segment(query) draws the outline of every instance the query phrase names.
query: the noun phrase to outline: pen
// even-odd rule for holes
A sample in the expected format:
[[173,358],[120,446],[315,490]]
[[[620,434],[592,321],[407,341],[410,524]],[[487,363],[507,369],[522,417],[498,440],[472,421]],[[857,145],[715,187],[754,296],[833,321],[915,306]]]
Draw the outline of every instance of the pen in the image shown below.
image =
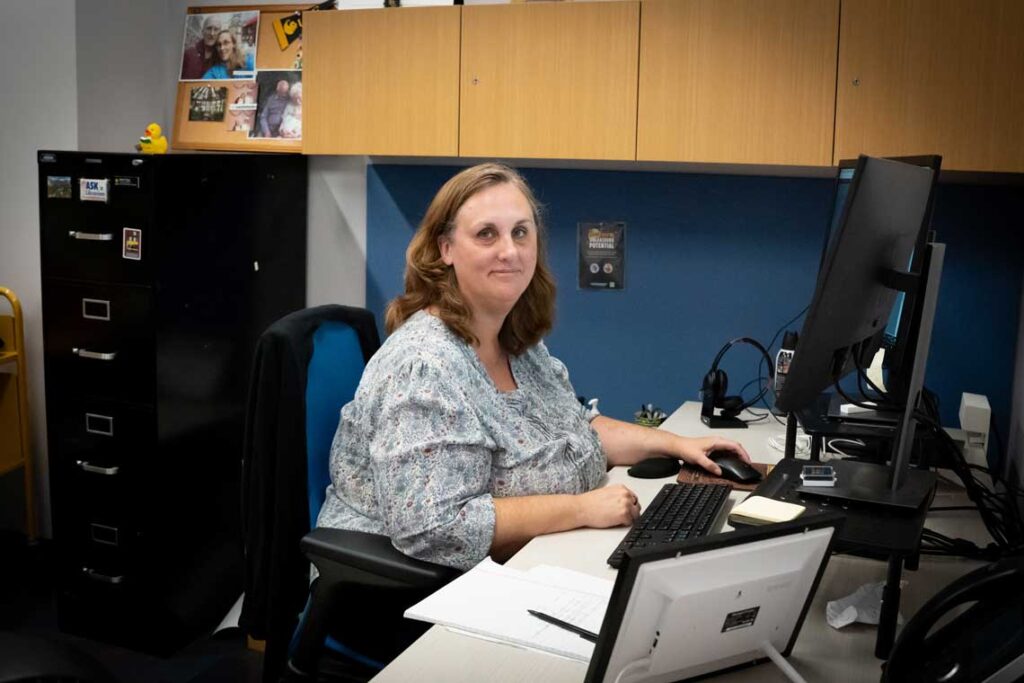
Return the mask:
[[558,627],[574,633],[591,642],[596,643],[597,639],[597,634],[544,613],[530,609],[527,609],[529,614],[541,620]]

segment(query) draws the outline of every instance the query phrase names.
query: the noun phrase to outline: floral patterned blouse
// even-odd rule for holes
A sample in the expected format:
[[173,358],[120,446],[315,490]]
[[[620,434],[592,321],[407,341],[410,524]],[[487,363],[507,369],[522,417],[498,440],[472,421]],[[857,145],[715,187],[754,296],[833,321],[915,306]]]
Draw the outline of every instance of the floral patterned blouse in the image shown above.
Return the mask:
[[391,335],[367,365],[353,401],[344,407],[333,444],[330,465],[331,483],[316,524],[388,535],[397,549],[412,557],[458,568],[470,568],[488,555],[495,528],[494,497],[587,492],[601,484],[607,463],[585,409],[577,400],[564,365],[549,354],[542,341],[509,361],[518,389],[499,393],[472,347],[453,334],[439,318],[420,310]]

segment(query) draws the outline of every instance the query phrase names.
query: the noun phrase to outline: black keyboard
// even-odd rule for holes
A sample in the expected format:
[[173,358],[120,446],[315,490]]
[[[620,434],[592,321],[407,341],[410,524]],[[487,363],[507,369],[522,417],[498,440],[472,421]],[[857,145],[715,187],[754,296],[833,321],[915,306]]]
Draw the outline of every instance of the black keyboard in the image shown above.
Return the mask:
[[620,567],[625,550],[632,548],[641,548],[671,543],[704,535],[710,532],[733,487],[727,485],[708,484],[676,483],[665,485],[608,559],[608,564],[616,568]]

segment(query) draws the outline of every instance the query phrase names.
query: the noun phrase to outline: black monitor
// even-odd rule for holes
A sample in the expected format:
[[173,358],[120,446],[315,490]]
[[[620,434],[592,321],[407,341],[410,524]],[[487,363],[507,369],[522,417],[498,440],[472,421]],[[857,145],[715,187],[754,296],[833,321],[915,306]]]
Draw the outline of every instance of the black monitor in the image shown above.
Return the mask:
[[[885,348],[884,367],[887,371],[886,390],[901,401],[905,401],[914,361],[913,349],[916,344],[916,332],[920,319],[920,297],[914,292],[897,291],[893,307],[884,329],[879,331],[877,337],[865,344],[862,353],[873,357],[880,347]],[[904,269],[917,276],[922,275],[926,243],[932,233],[931,226],[935,191],[941,165],[941,155],[922,155],[918,156],[886,157],[887,159],[934,170],[932,190],[914,243],[913,250]],[[832,216],[822,252],[818,273],[822,272],[831,242],[839,232],[840,225],[859,159],[844,159],[839,162],[836,181]],[[884,422],[890,422],[884,416],[874,416],[863,413],[859,417],[860,421],[875,417]],[[838,401],[830,407],[830,415],[837,418],[840,414]],[[865,358],[865,365],[870,364],[872,358]]]
[[[902,486],[909,446],[906,433],[913,434],[913,414],[922,382],[932,319],[923,322],[930,267],[941,269],[941,250],[937,263],[933,263],[931,245],[919,246],[932,196],[938,169],[896,161],[862,156],[858,159],[840,218],[822,263],[813,296],[787,380],[775,402],[785,412],[798,411],[816,402],[820,394],[862,364],[866,368],[881,342],[899,290],[915,293],[914,315],[908,317],[907,340],[914,340],[914,353],[907,354],[906,388],[896,399],[905,401],[907,407],[901,421],[891,471],[858,472],[855,491],[840,490],[841,486],[827,492],[829,496],[843,497],[844,492],[859,500],[872,499],[871,491],[878,489],[878,502],[915,507],[929,491],[929,483],[922,480],[909,497],[895,494]],[[914,253],[920,254],[920,274],[906,271]],[[937,272],[930,293],[933,316],[939,276]],[[923,339],[924,353],[919,352]]]
[[786,382],[777,399],[779,409],[789,412],[810,405],[821,393],[855,368],[851,353],[859,352],[861,361],[872,344],[881,340],[899,291],[883,272],[905,272],[916,246],[930,201],[936,170],[895,161],[861,156],[857,163],[840,218],[820,268],[815,290],[801,333],[798,351],[795,355]]

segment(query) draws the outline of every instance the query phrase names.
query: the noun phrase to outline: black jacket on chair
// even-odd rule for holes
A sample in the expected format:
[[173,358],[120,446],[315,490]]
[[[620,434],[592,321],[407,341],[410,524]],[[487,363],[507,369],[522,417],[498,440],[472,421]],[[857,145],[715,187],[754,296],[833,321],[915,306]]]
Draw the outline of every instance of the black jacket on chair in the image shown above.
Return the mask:
[[310,530],[304,405],[307,369],[312,353],[312,335],[324,321],[341,321],[355,329],[366,361],[381,345],[373,316],[366,310],[332,304],[298,311],[274,323],[262,334],[256,349],[248,399],[243,457],[242,507],[246,551],[244,584],[245,594],[240,623],[244,631],[255,638],[267,640],[264,664],[264,680],[272,680],[284,667],[290,640],[309,592],[309,562],[300,550],[300,540]]

